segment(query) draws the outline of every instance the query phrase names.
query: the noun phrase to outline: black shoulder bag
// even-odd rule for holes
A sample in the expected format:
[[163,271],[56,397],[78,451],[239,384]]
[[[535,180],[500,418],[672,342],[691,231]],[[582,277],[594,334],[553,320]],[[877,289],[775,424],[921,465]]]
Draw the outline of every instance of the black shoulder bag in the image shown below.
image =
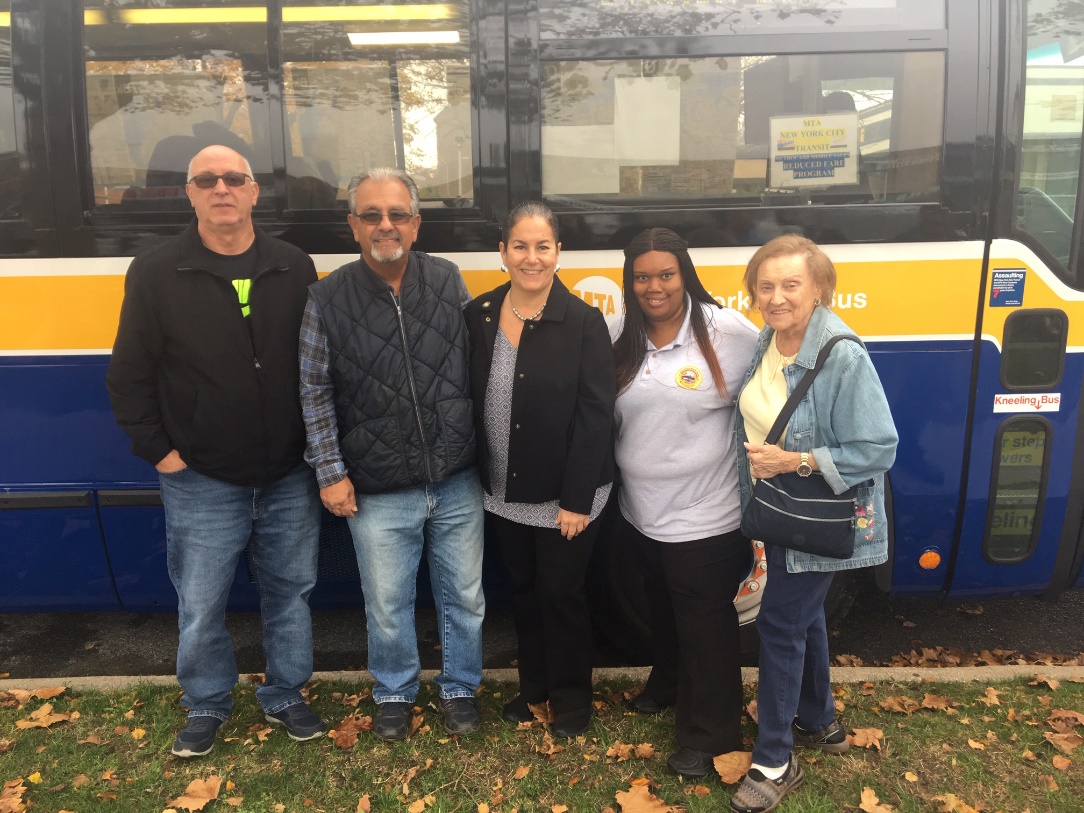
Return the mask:
[[[857,501],[857,485],[840,494],[835,494],[819,471],[814,471],[804,478],[796,472],[789,472],[758,480],[754,487],[751,500],[742,515],[741,530],[745,536],[765,543],[825,557],[847,559],[853,555]],[[806,372],[783,407],[765,440],[765,445],[776,444],[792,414],[826,361],[834,345],[842,339],[862,343],[853,335],[833,336],[821,349],[813,369]]]

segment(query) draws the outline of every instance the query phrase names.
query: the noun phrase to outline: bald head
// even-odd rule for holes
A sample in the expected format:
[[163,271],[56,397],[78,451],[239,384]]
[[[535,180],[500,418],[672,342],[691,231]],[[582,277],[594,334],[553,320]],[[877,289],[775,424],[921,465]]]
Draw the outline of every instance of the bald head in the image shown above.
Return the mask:
[[[214,252],[230,255],[241,253],[251,245],[255,235],[250,214],[257,201],[259,189],[253,178],[250,163],[235,150],[221,145],[214,145],[201,150],[190,162],[186,192],[197,217],[199,234],[204,244]],[[202,176],[207,179],[202,187],[191,180]],[[227,176],[233,184],[240,180],[240,185],[229,186],[223,176]]]
[[243,172],[254,178],[250,163],[241,154],[230,148],[220,145],[213,145],[203,149],[193,157],[189,164],[186,179],[191,179],[195,175],[194,168],[200,158],[208,154],[214,155],[219,153],[234,156],[240,161],[244,168]]

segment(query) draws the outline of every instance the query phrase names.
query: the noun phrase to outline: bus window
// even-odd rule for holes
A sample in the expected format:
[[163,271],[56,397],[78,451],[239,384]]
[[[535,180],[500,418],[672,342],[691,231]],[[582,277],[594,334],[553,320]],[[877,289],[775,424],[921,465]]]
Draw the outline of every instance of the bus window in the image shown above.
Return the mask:
[[989,504],[984,542],[984,557],[993,564],[1009,564],[1026,560],[1034,550],[1041,522],[1041,512],[1046,490],[1047,457],[1050,435],[1050,424],[1041,418],[1009,418],[1000,426],[995,442],[995,458],[997,462]]
[[620,205],[658,203],[717,205],[778,205],[880,202],[935,202],[939,200],[943,133],[944,53],[914,52],[543,62],[542,167],[543,193],[557,204],[562,197]]
[[0,220],[18,219],[21,215],[20,168],[17,147],[12,79],[11,41],[10,29],[11,0],[0,0]]
[[652,37],[664,32],[672,36],[691,36],[711,34],[794,33],[822,33],[829,30],[869,29],[937,29],[945,26],[945,0],[835,0],[831,2],[767,3],[761,0],[569,0],[539,0],[542,39],[620,37]]
[[[1069,265],[1074,213],[1078,192],[1082,135],[1084,128],[1084,42],[1079,35],[1079,5],[1057,0],[1029,0],[1028,5],[1028,33],[1020,163],[1014,226],[1033,238],[1059,263],[1063,272]],[[1084,289],[1084,268],[1070,269],[1070,284]]]
[[[207,0],[181,8],[170,2],[149,7],[145,0],[87,0],[84,13],[84,46],[89,137],[95,205],[141,210],[189,210],[184,188],[188,164],[197,151],[213,143],[233,147],[251,162],[256,180],[269,188],[272,182],[266,102],[266,10],[243,0]],[[273,205],[273,196],[260,197],[264,206]]]
[[328,208],[345,204],[348,180],[363,169],[392,165],[406,170],[417,180],[424,205],[471,206],[475,194],[471,102],[468,3],[464,0],[387,5],[363,4],[344,0],[313,7],[311,0],[289,0],[283,6],[282,49],[289,208],[297,209]]
[[1003,387],[1012,391],[1049,390],[1055,388],[1060,383],[1064,370],[1069,324],[1068,316],[1064,311],[1055,309],[1026,309],[1013,311],[1007,318],[1005,323],[1001,357],[1000,380]]

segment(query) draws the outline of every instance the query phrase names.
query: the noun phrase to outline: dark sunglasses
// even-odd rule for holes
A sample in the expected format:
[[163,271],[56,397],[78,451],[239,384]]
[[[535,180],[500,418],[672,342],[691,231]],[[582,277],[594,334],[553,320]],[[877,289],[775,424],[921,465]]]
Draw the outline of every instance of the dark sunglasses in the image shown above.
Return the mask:
[[238,172],[229,172],[221,174],[201,174],[193,177],[187,181],[200,189],[211,189],[215,187],[220,179],[224,182],[227,187],[240,187],[245,184],[247,180],[252,180],[251,176]]
[[364,223],[370,225],[379,225],[386,216],[391,224],[396,225],[402,225],[411,221],[414,215],[409,212],[398,210],[393,210],[386,213],[375,211],[367,211],[354,216]]

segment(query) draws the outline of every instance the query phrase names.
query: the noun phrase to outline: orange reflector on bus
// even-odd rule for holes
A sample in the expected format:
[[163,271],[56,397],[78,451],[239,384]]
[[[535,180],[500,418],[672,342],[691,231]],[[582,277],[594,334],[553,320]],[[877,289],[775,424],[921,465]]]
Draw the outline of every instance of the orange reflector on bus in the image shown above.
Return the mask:
[[941,556],[939,552],[932,549],[928,549],[921,554],[919,558],[919,563],[920,567],[926,570],[932,570],[937,568],[941,563]]

